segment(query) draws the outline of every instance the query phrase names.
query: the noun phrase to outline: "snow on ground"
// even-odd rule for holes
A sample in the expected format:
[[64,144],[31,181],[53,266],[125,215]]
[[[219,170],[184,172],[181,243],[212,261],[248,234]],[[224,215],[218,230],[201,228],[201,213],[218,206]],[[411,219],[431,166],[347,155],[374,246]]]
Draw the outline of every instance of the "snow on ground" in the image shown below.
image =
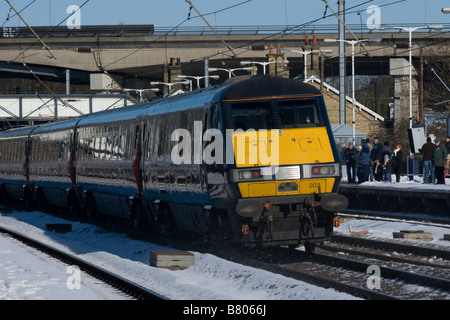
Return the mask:
[[[54,223],[68,223],[65,220],[38,212],[25,212],[13,211],[13,214],[0,214],[0,226],[16,230],[30,237],[49,244],[58,249],[81,256],[85,260],[151,289],[171,299],[186,300],[315,300],[357,299],[353,296],[330,289],[321,288],[296,280],[255,268],[248,267],[219,258],[210,254],[195,253],[195,264],[185,270],[175,271],[149,266],[150,251],[171,249],[146,242],[129,239],[125,235],[112,232],[84,223],[72,223],[72,232],[64,234],[55,233],[45,230],[45,224]],[[53,265],[44,263],[45,258],[36,256],[30,249],[0,238],[0,299],[109,299],[87,289],[85,290],[69,289],[66,284],[71,274],[65,274],[66,270],[55,270]],[[82,288],[84,288],[82,275]]]
[[[444,239],[444,234],[450,234],[450,229],[443,225],[442,227],[431,225],[424,225],[413,221],[407,222],[373,220],[360,219],[356,220],[351,220],[345,223],[341,223],[340,227],[335,229],[335,234],[350,235],[351,231],[354,232],[368,231],[368,234],[364,235],[365,238],[374,239],[393,239],[393,232],[400,232],[400,230],[416,231],[421,230],[431,234],[434,240],[430,241],[423,241],[407,239],[395,239],[395,240],[409,245],[414,244],[425,246],[429,246],[431,244],[441,247],[450,249],[450,241]],[[400,214],[398,219],[402,219],[405,217]]]
[[[185,270],[173,271],[149,266],[150,250],[170,250],[172,249],[146,242],[129,239],[125,235],[112,232],[85,223],[71,222],[73,231],[65,234],[54,233],[45,230],[45,224],[54,223],[69,223],[65,220],[39,212],[25,212],[13,211],[13,214],[0,214],[0,226],[16,230],[28,236],[49,244],[58,249],[80,256],[85,260],[151,289],[171,299],[184,300],[333,300],[357,299],[353,296],[330,289],[321,288],[296,280],[255,268],[248,267],[222,259],[212,255],[195,252],[195,264]],[[81,289],[70,290],[67,286],[67,266],[57,266],[47,263],[42,255],[38,256],[30,249],[0,237],[0,299],[72,299],[118,299],[107,295],[101,290],[92,290],[92,283],[87,286],[87,276],[83,275]],[[367,238],[392,238],[392,232],[403,230],[421,230],[432,233],[433,239],[430,244],[450,247],[450,241],[443,240],[443,233],[450,233],[449,228],[419,225],[415,222],[392,222],[368,220],[362,219],[342,223],[340,228],[336,229],[337,233],[350,234],[349,225],[354,232],[368,230]],[[408,182],[390,185],[404,188],[424,187],[420,182]],[[361,185],[376,187],[385,186],[386,182],[369,182]],[[430,243],[413,240],[399,240],[428,246]]]
[[[369,231],[367,237],[372,238],[388,238],[392,239],[392,233],[402,230],[421,230],[432,233],[433,240],[429,242],[425,242],[445,247],[450,247],[450,241],[443,240],[443,234],[450,234],[450,229],[443,227],[426,226],[413,222],[391,222],[368,220],[360,219],[362,220],[353,220],[343,224],[335,232],[347,235],[350,235],[350,227],[353,232],[364,231]],[[406,176],[402,176],[399,183],[382,181],[369,181],[358,185],[358,187],[367,188],[380,188],[385,189],[387,188],[407,191],[422,191],[427,190],[431,191],[436,190],[440,192],[447,191],[450,193],[450,181],[446,178],[446,184],[442,185],[432,184],[424,184],[422,176],[414,176],[412,181]],[[413,213],[412,215],[426,219],[431,216],[427,214],[423,214]],[[424,244],[424,242],[420,241],[402,239],[397,241],[414,242]],[[404,219],[405,213],[398,213],[399,219]],[[343,181],[347,180],[346,173],[343,177]],[[450,222],[450,211],[447,217]],[[391,216],[396,213],[387,212]],[[395,176],[393,175],[394,181]]]
[[[423,176],[414,175],[411,181],[407,175],[401,175],[399,184],[396,181],[396,176],[392,173],[392,182],[382,181],[368,181],[358,185],[365,188],[378,188],[392,188],[409,190],[414,189],[418,189],[439,190],[439,191],[448,190],[450,193],[450,179],[448,178],[444,179],[446,184],[423,184]],[[348,178],[345,164],[342,167],[342,182],[348,182]]]
[[13,240],[0,236],[0,300],[57,300],[61,299],[74,300],[84,299],[88,300],[111,299],[124,299],[125,297],[118,294],[110,293],[113,291],[105,285],[99,285],[98,281],[88,276],[85,277],[85,285],[75,290],[74,283],[70,277],[75,274],[72,269],[68,269],[67,265],[55,260],[50,262],[41,255],[34,254],[27,248]]

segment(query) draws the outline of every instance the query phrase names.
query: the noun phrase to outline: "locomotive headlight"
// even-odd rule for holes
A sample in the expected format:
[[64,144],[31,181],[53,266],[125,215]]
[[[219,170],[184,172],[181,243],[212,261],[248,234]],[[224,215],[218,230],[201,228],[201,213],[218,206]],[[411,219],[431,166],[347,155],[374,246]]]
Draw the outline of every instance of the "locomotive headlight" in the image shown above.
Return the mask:
[[244,171],[243,174],[242,173],[244,179],[250,179],[252,176],[252,172],[250,171]]
[[322,175],[326,175],[333,174],[334,172],[334,167],[332,166],[323,166],[325,167],[320,167],[320,174]]
[[321,176],[338,176],[339,174],[338,164],[327,164],[325,165],[305,165],[303,166],[304,178],[311,178]]
[[263,180],[271,179],[272,178],[271,174],[268,178],[261,172],[261,168],[257,168],[253,169],[243,169],[233,170],[233,180],[237,182]]

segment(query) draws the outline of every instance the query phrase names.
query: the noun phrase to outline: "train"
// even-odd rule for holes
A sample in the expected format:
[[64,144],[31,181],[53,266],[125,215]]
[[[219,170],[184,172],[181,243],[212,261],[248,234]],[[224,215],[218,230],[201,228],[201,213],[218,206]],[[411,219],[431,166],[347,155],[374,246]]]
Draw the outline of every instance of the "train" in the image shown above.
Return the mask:
[[347,198],[337,193],[341,177],[340,157],[335,144],[323,96],[315,87],[294,80],[269,76],[242,76],[229,79],[222,84],[170,97],[46,124],[7,130],[0,133],[0,201],[21,200],[30,208],[44,208],[49,205],[67,208],[67,212],[85,219],[105,216],[113,216],[127,221],[136,228],[144,228],[156,234],[180,233],[199,236],[209,239],[228,239],[235,243],[272,246],[286,245],[292,247],[304,244],[310,250],[316,243],[328,240],[334,232],[336,213],[348,206]]

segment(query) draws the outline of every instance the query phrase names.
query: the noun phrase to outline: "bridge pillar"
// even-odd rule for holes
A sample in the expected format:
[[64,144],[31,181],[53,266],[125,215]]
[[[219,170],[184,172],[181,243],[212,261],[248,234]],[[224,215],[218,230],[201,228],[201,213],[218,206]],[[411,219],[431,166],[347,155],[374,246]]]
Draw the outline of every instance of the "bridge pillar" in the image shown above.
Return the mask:
[[[390,58],[390,75],[394,77],[394,97],[397,97],[394,100],[394,124],[396,127],[401,124],[401,122],[410,118],[409,95],[409,62],[403,58]],[[412,118],[418,120],[418,82],[415,78],[417,73],[413,66],[412,71]],[[407,124],[409,127],[409,120]]]
[[[162,82],[169,83],[175,82],[175,78],[182,74],[182,68],[180,60],[180,58],[170,58],[170,62],[169,63],[164,65],[163,68],[163,75],[164,81]],[[163,95],[165,96],[168,94],[169,88],[168,86],[163,86]],[[177,84],[172,86],[172,90],[176,90],[181,89],[181,84]]]

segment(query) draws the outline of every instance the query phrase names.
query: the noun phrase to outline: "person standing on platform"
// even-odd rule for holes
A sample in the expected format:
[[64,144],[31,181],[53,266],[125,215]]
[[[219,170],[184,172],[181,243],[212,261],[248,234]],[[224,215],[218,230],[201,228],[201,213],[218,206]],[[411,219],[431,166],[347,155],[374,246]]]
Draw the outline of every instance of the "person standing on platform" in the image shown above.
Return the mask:
[[445,176],[449,174],[450,158],[450,136],[447,136],[445,146],[447,153],[447,160],[444,166],[444,172]]
[[361,183],[362,181],[362,168],[360,162],[360,155],[362,148],[362,146],[361,145],[356,148],[357,152],[356,157],[356,175],[358,179],[358,183]]
[[447,136],[445,146],[446,150],[448,155],[450,155],[450,136]]
[[393,152],[392,168],[394,173],[396,176],[396,182],[399,183],[402,170],[403,151],[400,149],[402,148],[400,144],[398,144],[397,143],[396,148]]
[[352,142],[348,143],[348,147],[344,152],[344,158],[347,170],[347,175],[349,184],[350,183],[355,183],[356,181],[356,160],[357,152]]
[[[427,141],[422,147],[422,148],[418,150],[422,153],[423,157],[423,183],[428,184],[426,183],[430,183],[434,184],[434,180],[435,178],[434,173],[434,169],[432,163],[432,159],[434,146],[432,142],[430,137],[428,137],[426,141]],[[429,178],[430,175],[430,180]]]
[[[384,141],[383,148],[381,154],[382,160],[381,161],[382,167],[382,180],[391,182],[391,166],[392,152],[388,141]],[[386,157],[387,155],[387,159],[386,161]]]
[[365,139],[361,139],[361,151],[359,155],[359,164],[361,165],[362,173],[362,180],[357,182],[364,182],[368,181],[369,177],[369,170],[370,164],[369,166],[370,156],[370,149]]
[[433,151],[434,161],[436,174],[437,184],[445,184],[444,171],[444,164],[447,160],[447,151],[445,147],[441,145],[441,143],[439,139],[435,139],[435,147]]
[[383,181],[392,182],[391,175],[391,162],[390,157],[392,157],[388,154],[385,154],[383,159],[382,172],[383,177]]
[[375,137],[373,141],[373,146],[371,151],[370,160],[372,160],[373,164],[373,171],[374,177],[376,181],[381,181],[382,175],[381,164],[382,166],[382,147],[381,143],[378,139],[378,137]]

